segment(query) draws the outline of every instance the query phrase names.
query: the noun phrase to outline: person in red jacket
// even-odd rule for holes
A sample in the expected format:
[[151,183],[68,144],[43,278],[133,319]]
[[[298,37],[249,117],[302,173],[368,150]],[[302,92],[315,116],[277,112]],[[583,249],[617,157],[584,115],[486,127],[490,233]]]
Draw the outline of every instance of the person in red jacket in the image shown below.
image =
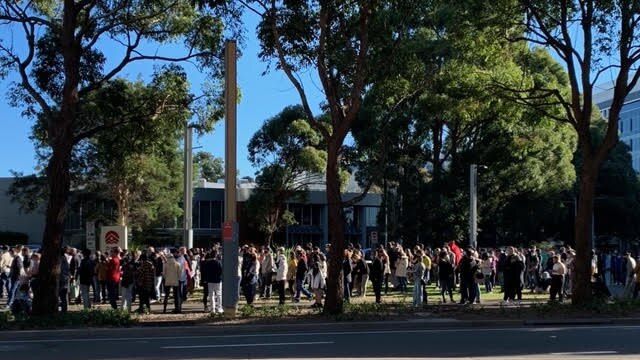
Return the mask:
[[107,286],[108,296],[110,304],[113,309],[117,309],[118,291],[118,287],[120,280],[120,252],[117,248],[111,249],[111,255],[108,261],[107,270]]

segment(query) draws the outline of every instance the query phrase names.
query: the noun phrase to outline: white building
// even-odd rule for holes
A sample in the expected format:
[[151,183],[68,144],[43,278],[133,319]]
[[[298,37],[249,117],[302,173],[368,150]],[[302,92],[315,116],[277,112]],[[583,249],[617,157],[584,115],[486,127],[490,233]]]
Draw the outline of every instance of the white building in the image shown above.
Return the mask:
[[[619,125],[619,132],[620,140],[626,143],[631,148],[632,166],[636,172],[640,172],[640,83],[638,83],[626,98],[620,114]],[[599,108],[605,118],[607,118],[611,103],[613,94],[613,89],[611,89],[594,95],[594,102]]]

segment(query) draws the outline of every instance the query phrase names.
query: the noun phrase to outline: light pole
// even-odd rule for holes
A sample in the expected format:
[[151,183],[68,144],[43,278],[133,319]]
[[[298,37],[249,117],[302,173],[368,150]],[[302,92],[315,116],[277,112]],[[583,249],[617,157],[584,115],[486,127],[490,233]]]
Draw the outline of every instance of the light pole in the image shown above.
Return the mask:
[[186,121],[184,132],[184,189],[183,200],[184,219],[183,240],[183,244],[189,249],[193,248],[193,235],[192,222],[193,216],[192,212],[193,206],[192,202],[193,200],[193,187],[192,178],[193,168],[192,153],[193,149],[192,144],[192,128]]
[[469,229],[469,246],[475,249],[477,245],[477,164],[470,164],[470,206]]
[[477,210],[477,178],[478,168],[486,169],[487,167],[483,165],[471,164],[470,167],[470,206],[469,229],[469,244],[473,249],[477,248],[477,230],[478,232],[477,223],[478,219]]
[[236,41],[228,40],[225,45],[225,217],[222,234],[223,242],[223,304],[225,317],[232,318],[236,316],[238,301],[238,288],[239,284],[237,276],[238,270],[238,232],[236,194],[236,162],[237,114],[236,110],[237,96],[236,67],[237,63],[236,54]]

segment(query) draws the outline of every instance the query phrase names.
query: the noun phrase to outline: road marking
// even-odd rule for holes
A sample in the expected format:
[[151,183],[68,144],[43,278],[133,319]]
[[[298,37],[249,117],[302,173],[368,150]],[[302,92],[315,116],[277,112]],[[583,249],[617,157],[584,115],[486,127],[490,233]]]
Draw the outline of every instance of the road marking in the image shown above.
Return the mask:
[[[479,330],[476,328],[462,328],[460,329],[419,329],[397,330],[381,330],[347,331],[305,332],[274,333],[217,335],[166,336],[126,337],[107,337],[73,338],[66,339],[58,338],[47,338],[27,340],[10,340],[0,341],[0,345],[9,344],[52,343],[76,343],[102,341],[118,342],[121,341],[143,341],[166,340],[204,339],[227,338],[247,338],[270,337],[280,337],[337,336],[342,335],[346,336],[392,334],[407,334],[418,333],[422,334],[463,333],[475,333]],[[556,327],[552,328],[557,331],[601,331],[605,329],[628,330],[640,330],[640,326],[636,325],[630,325],[628,326],[592,326],[588,327],[580,326],[571,326],[562,328]],[[483,328],[481,332],[536,332],[542,328],[523,327],[516,328]]]
[[334,344],[334,341],[319,341],[315,342],[304,342],[270,343],[261,343],[239,344],[232,344],[210,345],[204,345],[182,346],[166,346],[160,348],[162,349],[186,349],[209,348],[222,348],[245,347],[251,347],[274,346],[280,346],[303,345],[307,345],[330,344]]
[[616,351],[583,351],[581,352],[557,352],[551,353],[551,355],[560,356],[585,355],[601,355],[614,354],[618,354],[618,352]]

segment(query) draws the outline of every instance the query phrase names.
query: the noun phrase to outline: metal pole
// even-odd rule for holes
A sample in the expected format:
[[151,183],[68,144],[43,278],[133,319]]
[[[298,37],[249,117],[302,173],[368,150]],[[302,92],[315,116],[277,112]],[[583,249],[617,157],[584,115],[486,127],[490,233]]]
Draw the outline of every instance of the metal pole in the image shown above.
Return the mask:
[[384,234],[385,238],[384,241],[385,249],[387,248],[388,242],[388,195],[387,182],[386,175],[383,180],[384,184]]
[[236,139],[237,135],[236,122],[237,87],[236,80],[236,41],[228,40],[225,45],[225,223],[223,227],[223,304],[225,317],[232,318],[236,316],[238,301],[238,288],[239,284],[238,277],[238,232],[236,199]]
[[184,204],[183,208],[184,214],[184,221],[183,244],[189,249],[193,248],[193,232],[192,228],[193,226],[192,222],[193,216],[192,211],[193,207],[192,158],[192,129],[187,122],[185,123],[184,136],[184,195],[183,193]]
[[475,248],[477,247],[477,164],[470,164],[470,208],[469,231],[469,243],[470,247]]

